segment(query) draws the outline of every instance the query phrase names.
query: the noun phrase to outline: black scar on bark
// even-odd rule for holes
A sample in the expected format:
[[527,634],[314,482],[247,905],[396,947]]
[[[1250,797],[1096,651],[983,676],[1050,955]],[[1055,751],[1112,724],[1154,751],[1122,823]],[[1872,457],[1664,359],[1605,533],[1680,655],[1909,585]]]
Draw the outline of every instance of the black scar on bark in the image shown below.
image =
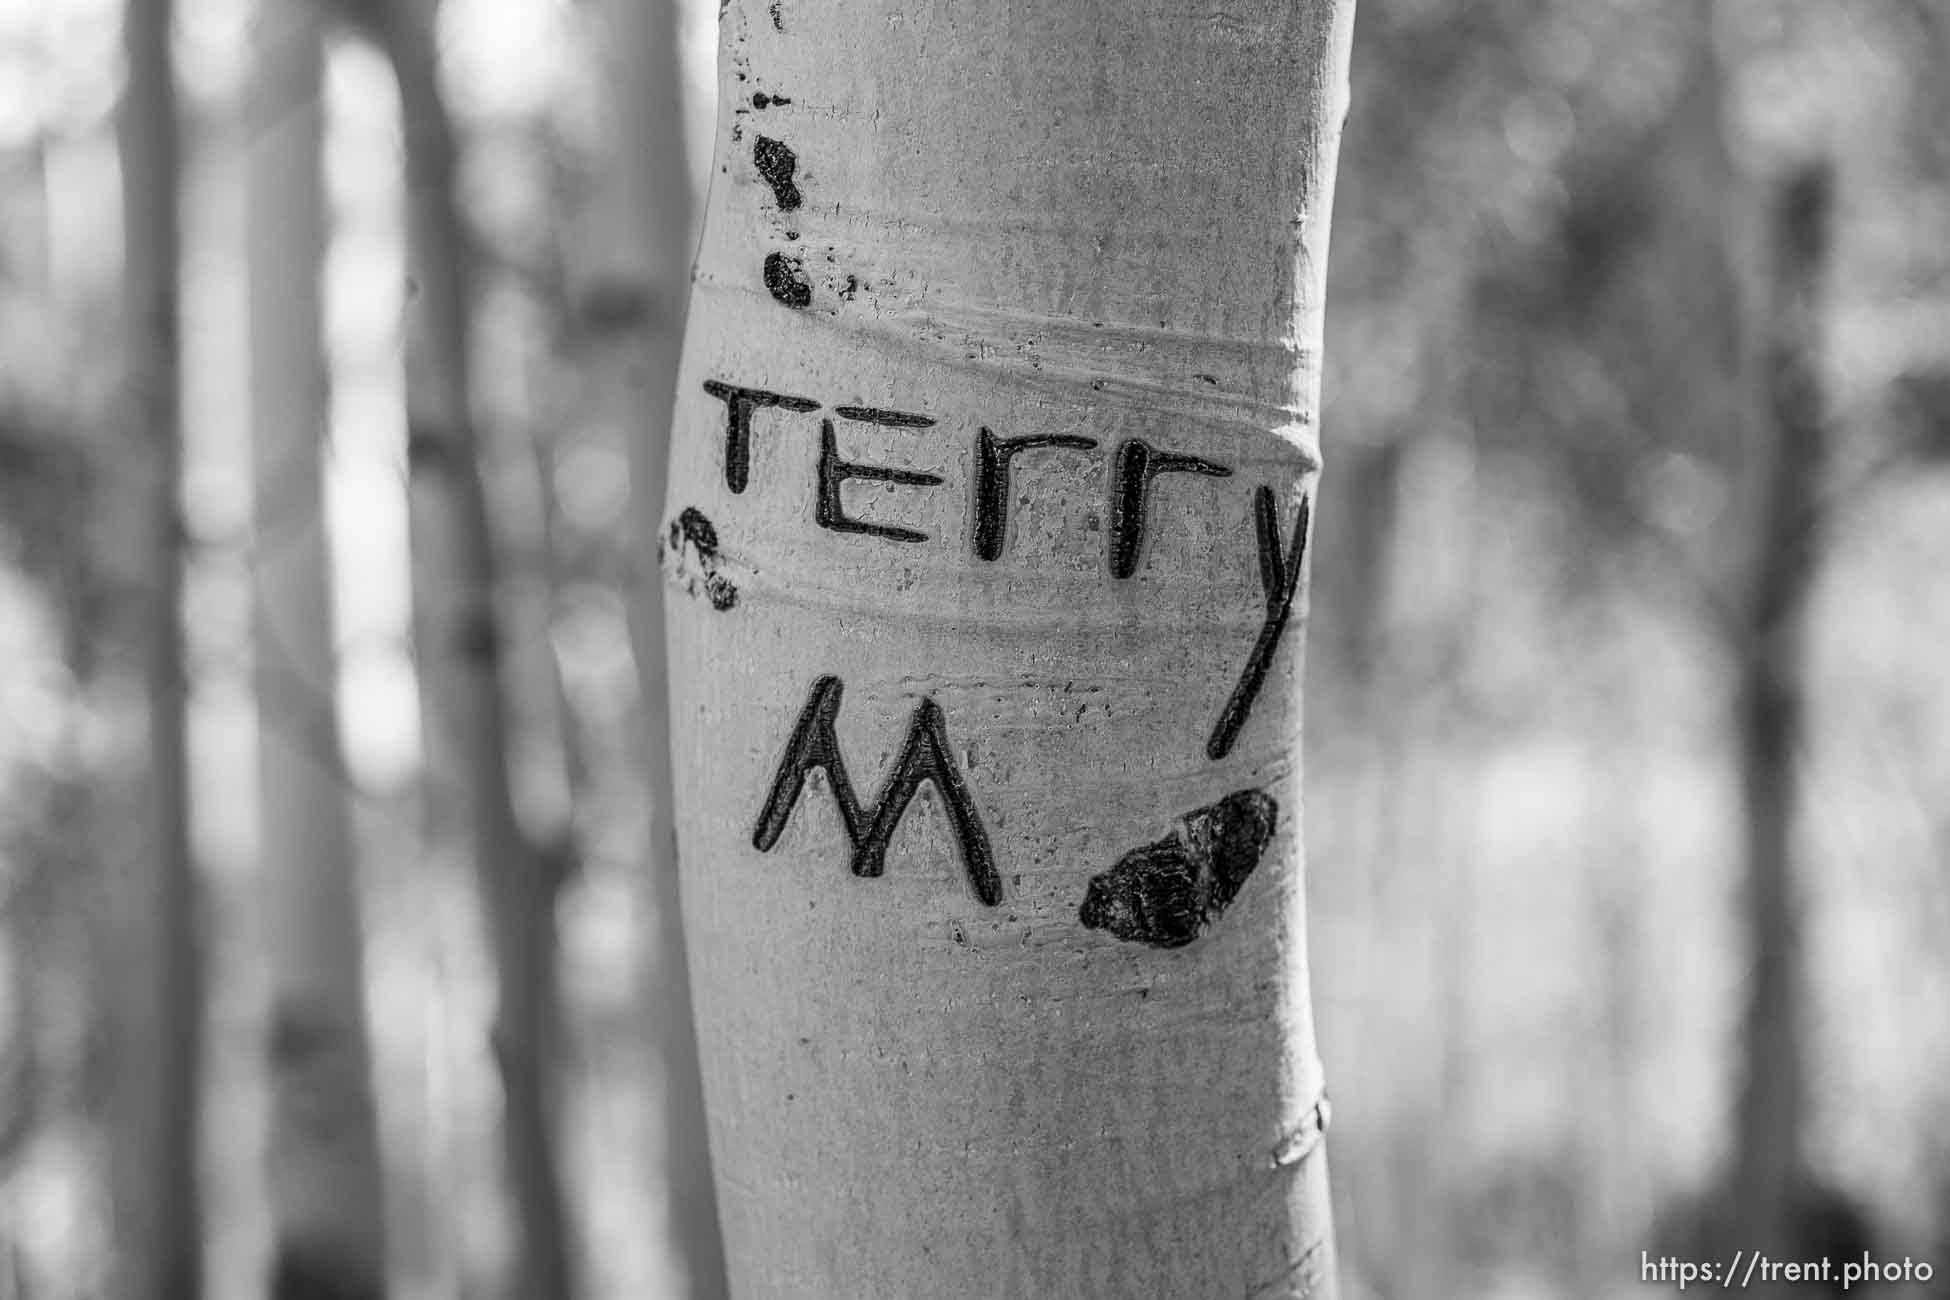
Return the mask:
[[799,261],[776,251],[767,255],[763,264],[763,278],[767,289],[775,299],[784,305],[797,309],[809,306],[812,299],[812,286]]
[[1138,438],[1121,442],[1113,456],[1110,529],[1108,538],[1110,570],[1114,579],[1129,579],[1138,567],[1146,524],[1150,486],[1163,473],[1186,473],[1217,477],[1230,477],[1231,468],[1199,457],[1157,449]]
[[763,91],[753,93],[751,97],[751,103],[753,107],[762,110],[775,106],[789,105],[793,102],[790,98],[779,95],[769,95]]
[[776,31],[783,33],[785,29],[783,24],[781,0],[771,0],[768,9],[772,23]]
[[754,848],[769,852],[783,834],[811,770],[824,770],[852,848],[850,870],[862,879],[883,876],[890,840],[922,782],[932,782],[946,810],[972,888],[981,902],[994,907],[1002,900],[1002,885],[988,837],[949,744],[943,712],[931,697],[923,698],[914,712],[900,752],[873,806],[864,808],[856,794],[839,747],[835,726],[844,688],[838,676],[819,677],[791,735],[753,833]]
[[978,434],[974,488],[974,549],[977,556],[986,561],[998,560],[1003,552],[1006,536],[1011,461],[1018,452],[1044,448],[1062,448],[1087,451],[1098,447],[1095,439],[1072,435],[1032,435],[999,439],[988,427],[981,427]]
[[743,494],[749,481],[751,425],[753,413],[758,409],[772,407],[798,413],[818,410],[820,403],[810,399],[760,389],[740,387],[714,380],[706,380],[702,386],[708,394],[725,402],[727,406],[725,475],[727,487],[733,494]]
[[[930,535],[915,530],[896,526],[876,524],[847,515],[843,508],[841,486],[848,479],[913,486],[939,486],[943,480],[938,476],[923,472],[844,461],[839,456],[833,421],[821,420],[821,439],[815,519],[820,526],[836,532],[862,534],[908,543],[926,542]],[[836,412],[842,414],[863,408],[836,408]],[[878,423],[895,424],[891,419]]]
[[1266,616],[1236,686],[1223,707],[1207,743],[1206,752],[1211,760],[1223,759],[1234,746],[1268,674],[1290,614],[1304,560],[1310,521],[1310,500],[1302,494],[1290,543],[1282,553],[1275,495],[1272,488],[1262,485],[1255,492],[1255,515],[1260,577],[1266,605]]
[[1248,788],[1186,814],[1174,834],[1127,852],[1113,867],[1091,878],[1078,918],[1086,928],[1104,930],[1121,940],[1163,948],[1185,947],[1206,932],[1226,912],[1259,862],[1277,827],[1277,804],[1263,791]]
[[802,205],[803,197],[794,180],[798,160],[793,150],[780,141],[768,136],[761,135],[755,138],[753,155],[755,164],[760,175],[771,188],[781,211],[793,211]]
[[[676,562],[681,573],[684,548],[688,546],[696,554],[706,596],[713,608],[721,612],[732,609],[738,601],[737,588],[720,572],[721,560],[718,537],[714,525],[696,507],[686,507],[669,527],[669,546],[677,557]],[[696,583],[688,583],[688,590],[695,596]]]

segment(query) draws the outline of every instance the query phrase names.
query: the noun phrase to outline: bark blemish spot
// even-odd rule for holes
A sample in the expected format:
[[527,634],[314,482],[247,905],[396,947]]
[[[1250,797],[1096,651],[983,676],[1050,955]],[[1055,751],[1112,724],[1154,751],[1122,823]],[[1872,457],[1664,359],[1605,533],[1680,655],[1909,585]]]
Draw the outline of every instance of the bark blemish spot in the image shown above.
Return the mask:
[[1078,918],[1086,928],[1105,930],[1118,939],[1164,948],[1183,947],[1199,937],[1225,912],[1259,862],[1277,824],[1277,803],[1261,790],[1242,790],[1184,816],[1175,834],[1128,851],[1112,868],[1091,878]]
[[751,103],[754,108],[762,110],[772,107],[788,105],[793,102],[791,98],[779,95],[769,95],[763,91],[753,93],[751,97]]
[[1284,1136],[1272,1153],[1271,1164],[1274,1169],[1289,1168],[1301,1162],[1320,1146],[1330,1125],[1332,1112],[1328,1097],[1323,1091],[1300,1125]]
[[763,272],[765,286],[774,298],[784,305],[794,308],[808,308],[812,299],[812,287],[800,261],[774,251],[765,258]]
[[803,197],[794,180],[798,162],[795,152],[781,141],[765,135],[760,135],[755,138],[753,157],[758,172],[772,190],[781,211],[793,211],[801,206]]
[[[737,588],[720,572],[721,560],[718,536],[712,522],[694,507],[687,507],[670,527],[670,553],[675,556],[675,576],[682,580],[688,593],[694,596],[701,590],[716,611],[727,611],[734,607],[738,599]],[[696,556],[696,574],[687,573],[691,554]]]
[[782,14],[782,0],[771,0],[768,9],[772,23],[776,31],[783,33],[784,29]]

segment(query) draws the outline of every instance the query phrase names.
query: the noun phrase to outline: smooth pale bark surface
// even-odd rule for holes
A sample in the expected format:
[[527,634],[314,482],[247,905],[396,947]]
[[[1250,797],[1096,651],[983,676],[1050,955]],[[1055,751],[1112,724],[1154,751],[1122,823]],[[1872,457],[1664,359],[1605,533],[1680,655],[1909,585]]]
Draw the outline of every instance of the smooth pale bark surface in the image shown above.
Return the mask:
[[118,978],[114,1026],[117,1127],[113,1152],[115,1273],[112,1293],[123,1300],[195,1300],[203,1291],[198,1159],[202,1001],[197,929],[197,877],[190,839],[186,673],[180,610],[184,555],[179,490],[182,463],[180,330],[181,182],[178,105],[170,47],[174,9],[170,0],[128,0],[125,13],[126,82],[119,121],[124,221],[127,459],[121,466],[139,484],[143,522],[130,568],[141,572],[141,638],[148,749],[141,832],[131,847],[129,877],[118,893],[119,940],[110,960]]
[[[684,913],[732,1290],[741,1297],[1296,1296],[1334,1293],[1322,1128],[1325,1112],[1306,978],[1300,823],[1301,551],[1318,458],[1314,423],[1327,230],[1352,4],[1256,0],[1221,12],[1160,3],[1005,6],[733,0],[723,14],[717,155],[683,361],[663,538]],[[1257,663],[1264,680],[1244,711],[1227,704]],[[749,412],[748,458],[726,436],[741,406]],[[1000,439],[1063,438],[1006,455]]]
[[271,995],[268,1055],[272,1088],[267,1174],[274,1236],[270,1293],[275,1300],[320,1295],[375,1300],[385,1293],[384,1198],[371,1085],[354,846],[335,708],[336,648],[322,482],[327,396],[323,339],[322,268],[326,245],[323,184],[322,17],[311,0],[263,0],[257,24],[247,185],[256,530],[254,664],[260,712],[261,854]]

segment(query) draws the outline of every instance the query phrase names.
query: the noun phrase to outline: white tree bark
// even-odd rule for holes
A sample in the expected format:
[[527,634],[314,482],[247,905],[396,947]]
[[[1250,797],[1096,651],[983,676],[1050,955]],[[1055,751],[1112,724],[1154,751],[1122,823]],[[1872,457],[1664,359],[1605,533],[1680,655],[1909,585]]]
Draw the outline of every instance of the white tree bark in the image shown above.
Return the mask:
[[321,279],[327,242],[323,187],[322,16],[312,0],[263,0],[257,25],[247,182],[256,539],[254,553],[255,675],[260,711],[261,850],[272,999],[268,1053],[273,1087],[267,1173],[274,1234],[272,1300],[319,1295],[374,1300],[385,1293],[384,1199],[371,1080],[354,844],[335,708],[336,659],[329,548],[323,508],[322,457],[328,416]]
[[680,865],[716,1176],[733,1292],[741,1297],[1314,1296],[1334,1293],[1322,1133],[1327,1110],[1308,1003],[1300,845],[1300,657],[1327,231],[1353,5],[1336,0],[1251,0],[1221,12],[1163,3],[1014,6],[731,0],[723,15],[717,155],[682,367],[664,535]]

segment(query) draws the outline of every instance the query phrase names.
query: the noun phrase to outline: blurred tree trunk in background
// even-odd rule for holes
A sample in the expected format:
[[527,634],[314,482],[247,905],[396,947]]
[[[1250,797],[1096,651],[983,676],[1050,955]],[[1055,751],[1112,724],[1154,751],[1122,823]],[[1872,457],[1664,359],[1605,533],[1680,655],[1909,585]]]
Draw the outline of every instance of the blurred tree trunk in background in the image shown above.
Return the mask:
[[1817,286],[1826,254],[1827,180],[1802,178],[1775,201],[1737,166],[1729,131],[1733,86],[1725,5],[1704,4],[1684,10],[1688,63],[1665,145],[1646,184],[1659,205],[1652,246],[1661,250],[1650,311],[1627,319],[1652,367],[1645,402],[1649,428],[1681,457],[1722,465],[1733,487],[1711,550],[1696,551],[1692,567],[1732,668],[1732,752],[1740,798],[1746,1008],[1734,1056],[1735,1088],[1728,1174],[1701,1224],[1711,1250],[1848,1255],[1864,1229],[1850,1208],[1813,1183],[1806,1162],[1808,1051],[1805,1039],[1807,962],[1795,845],[1801,819],[1797,776],[1806,758],[1807,640],[1827,463],[1819,382]]
[[[1403,778],[1410,730],[1416,723],[1396,607],[1395,565],[1403,534],[1398,500],[1411,449],[1405,431],[1369,429],[1359,442],[1343,416],[1332,451],[1334,492],[1315,525],[1322,576],[1311,595],[1329,637],[1316,641],[1315,664],[1338,653],[1342,691],[1317,694],[1307,761],[1316,782],[1339,781],[1338,816],[1314,821],[1310,848],[1316,860],[1360,862],[1366,869],[1315,888],[1311,901],[1340,909],[1350,930],[1362,937],[1353,952],[1382,952],[1402,926],[1389,907],[1403,874],[1404,848],[1428,804],[1425,792]],[[1345,1283],[1352,1292],[1364,1285],[1384,1293],[1410,1294],[1406,1279],[1426,1270],[1440,1244],[1433,1233],[1409,1231],[1407,1220],[1426,1215],[1435,1184],[1421,1156],[1427,1140],[1401,1101],[1377,1099],[1361,1116],[1343,1125],[1345,1155],[1371,1119],[1370,1158],[1349,1161],[1338,1168],[1334,1195],[1346,1211],[1338,1222]],[[1375,1077],[1431,1085],[1440,1081],[1436,1068],[1411,1074],[1360,1059],[1368,1053],[1384,1058],[1399,1041],[1397,1003],[1418,993],[1410,982],[1363,959],[1338,964],[1336,989],[1368,1030],[1351,1043],[1324,1045],[1344,1078],[1370,1069]],[[1403,1155],[1413,1161],[1413,1181],[1402,1186]]]
[[[673,402],[693,250],[692,171],[686,157],[677,0],[602,0],[595,18],[605,38],[600,50],[615,130],[611,143],[616,177],[602,183],[602,229],[611,234],[594,274],[576,295],[575,314],[603,349],[609,399],[622,411],[631,457],[633,556],[652,556],[663,508]],[[651,1019],[652,1045],[661,1063],[662,1174],[669,1198],[671,1239],[694,1300],[713,1300],[728,1293],[713,1184],[679,897],[670,749],[664,611],[657,571],[639,569],[628,601],[644,711],[649,892],[655,925],[644,972],[646,1013]]]
[[384,1194],[371,1081],[354,842],[336,710],[336,636],[322,475],[328,416],[321,279],[328,238],[323,188],[322,15],[310,0],[261,0],[254,43],[255,77],[250,110],[247,206],[255,511],[255,680],[260,722],[261,857],[268,921],[271,1004],[267,1055],[272,1091],[268,1169],[274,1235],[271,1300],[378,1300],[385,1292]]
[[679,869],[731,1290],[745,1298],[1337,1295],[1323,1134],[1327,1113],[1306,972],[1299,790],[1300,675],[1327,237],[1353,6],[1340,0],[1256,0],[1209,14],[1172,3],[897,7],[732,0],[720,20],[718,151],[679,386],[664,532]]
[[118,1108],[114,1151],[116,1294],[119,1300],[193,1300],[200,1295],[202,1239],[198,1172],[203,992],[197,931],[198,883],[190,836],[186,677],[181,611],[185,542],[179,495],[182,459],[180,306],[181,220],[180,128],[171,47],[174,9],[171,0],[127,0],[124,23],[126,74],[120,122],[124,231],[127,471],[143,495],[130,571],[139,571],[140,632],[147,711],[147,760],[142,827],[129,860],[131,878],[116,892],[122,942],[103,959],[121,964],[112,1031]]
[[1746,855],[1747,941],[1751,962],[1743,1046],[1746,1075],[1735,1128],[1734,1184],[1736,1240],[1746,1249],[1781,1252],[1808,1245],[1797,1216],[1806,1187],[1805,1148],[1807,1067],[1802,1022],[1806,1014],[1804,930],[1795,837],[1803,821],[1799,774],[1806,752],[1811,598],[1821,557],[1824,477],[1829,460],[1826,402],[1820,375],[1822,288],[1830,252],[1831,178],[1826,168],[1813,167],[1794,176],[1772,200],[1768,297],[1760,337],[1760,397],[1769,437],[1762,463],[1763,498],[1760,504],[1740,652],[1739,734]]
[[[516,817],[511,789],[508,712],[501,675],[503,641],[496,605],[499,582],[494,537],[483,483],[472,379],[472,239],[456,205],[460,146],[440,82],[434,6],[424,0],[384,0],[376,16],[377,32],[398,82],[405,147],[408,217],[408,422],[416,657],[428,724],[427,789],[437,811],[450,803],[463,811],[480,884],[498,996],[490,1043],[502,1086],[506,1173],[519,1244],[518,1292],[527,1300],[563,1300],[572,1295],[572,1249],[557,1164],[555,1052],[558,1027],[557,879],[546,859],[529,843]],[[454,818],[436,811],[435,835],[447,833]]]

